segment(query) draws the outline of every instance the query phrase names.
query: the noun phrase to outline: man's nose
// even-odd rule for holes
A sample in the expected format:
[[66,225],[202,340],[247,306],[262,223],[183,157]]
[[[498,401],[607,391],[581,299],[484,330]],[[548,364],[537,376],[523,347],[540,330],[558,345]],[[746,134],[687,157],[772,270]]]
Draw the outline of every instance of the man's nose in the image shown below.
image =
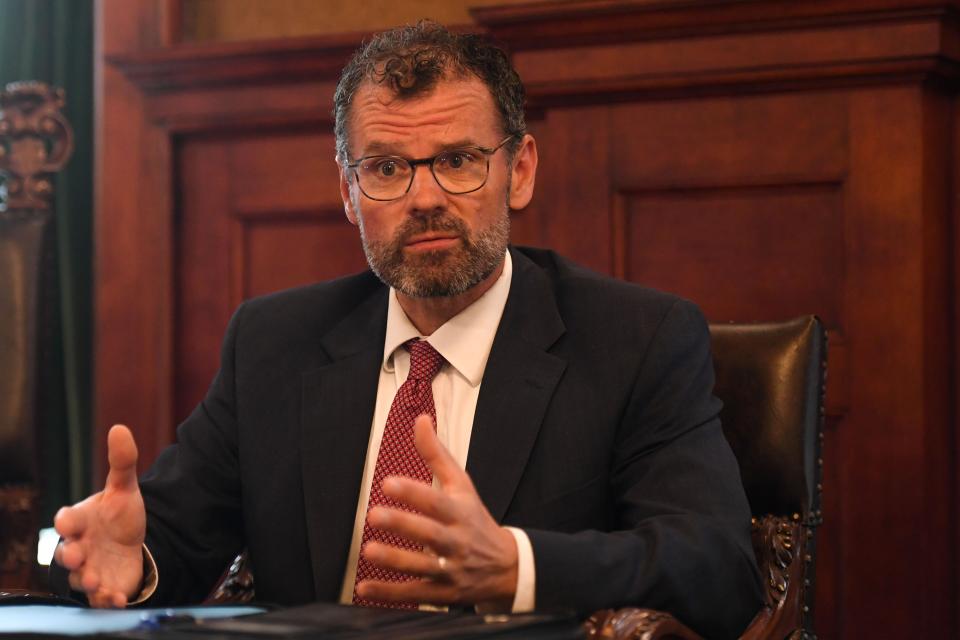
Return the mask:
[[447,194],[438,183],[434,177],[429,166],[420,164],[416,169],[410,188],[407,195],[411,208],[420,211],[432,211],[446,206],[447,200]]

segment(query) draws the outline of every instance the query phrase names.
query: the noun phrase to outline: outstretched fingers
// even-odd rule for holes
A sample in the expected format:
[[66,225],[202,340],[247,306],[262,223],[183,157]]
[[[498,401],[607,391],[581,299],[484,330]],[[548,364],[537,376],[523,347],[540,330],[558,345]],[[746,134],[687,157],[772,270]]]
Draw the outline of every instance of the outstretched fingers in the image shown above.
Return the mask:
[[54,526],[58,534],[65,539],[69,539],[81,537],[87,529],[88,525],[88,514],[81,504],[70,507],[64,507],[60,508],[54,518]]
[[77,570],[82,567],[86,559],[86,554],[83,545],[75,541],[65,540],[60,542],[55,550],[55,558],[58,564],[71,571]]

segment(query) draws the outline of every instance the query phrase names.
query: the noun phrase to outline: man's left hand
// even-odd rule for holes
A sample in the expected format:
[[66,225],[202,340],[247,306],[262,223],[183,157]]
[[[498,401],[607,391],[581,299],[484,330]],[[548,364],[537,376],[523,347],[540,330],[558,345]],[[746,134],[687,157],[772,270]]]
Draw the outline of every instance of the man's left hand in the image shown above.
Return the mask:
[[382,506],[373,507],[368,514],[369,524],[423,545],[424,552],[410,551],[373,541],[367,543],[362,550],[365,557],[378,566],[423,578],[401,583],[365,581],[356,586],[358,595],[369,600],[446,604],[455,603],[480,605],[486,608],[510,611],[517,585],[518,553],[513,534],[498,525],[483,504],[466,472],[460,468],[438,439],[429,416],[421,415],[413,427],[416,448],[439,482],[438,489],[405,477],[388,477],[383,482],[384,494],[414,509],[417,514]]

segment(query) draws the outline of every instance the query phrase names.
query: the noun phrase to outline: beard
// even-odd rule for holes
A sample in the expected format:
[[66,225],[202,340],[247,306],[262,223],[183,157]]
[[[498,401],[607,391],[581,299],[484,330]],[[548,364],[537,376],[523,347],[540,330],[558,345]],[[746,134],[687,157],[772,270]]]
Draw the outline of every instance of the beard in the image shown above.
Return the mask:
[[[463,220],[443,212],[410,216],[389,241],[373,241],[368,238],[364,228],[362,215],[358,217],[361,240],[368,264],[381,281],[407,296],[419,298],[452,297],[464,293],[488,277],[503,260],[509,240],[510,224],[508,209],[505,205],[503,213],[490,225],[472,235]],[[402,250],[412,236],[428,232],[456,233],[460,241],[460,246],[449,249],[430,251],[409,255]]]

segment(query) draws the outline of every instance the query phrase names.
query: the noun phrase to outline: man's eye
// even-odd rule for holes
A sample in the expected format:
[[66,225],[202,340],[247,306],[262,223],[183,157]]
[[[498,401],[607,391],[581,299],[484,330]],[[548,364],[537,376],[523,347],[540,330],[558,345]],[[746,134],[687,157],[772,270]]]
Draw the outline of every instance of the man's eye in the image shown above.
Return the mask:
[[385,160],[378,162],[375,166],[375,171],[379,176],[386,177],[391,177],[395,175],[398,169],[396,161],[392,160]]
[[460,169],[465,168],[476,161],[476,157],[468,151],[451,151],[438,157],[439,164],[447,168],[454,169]]

